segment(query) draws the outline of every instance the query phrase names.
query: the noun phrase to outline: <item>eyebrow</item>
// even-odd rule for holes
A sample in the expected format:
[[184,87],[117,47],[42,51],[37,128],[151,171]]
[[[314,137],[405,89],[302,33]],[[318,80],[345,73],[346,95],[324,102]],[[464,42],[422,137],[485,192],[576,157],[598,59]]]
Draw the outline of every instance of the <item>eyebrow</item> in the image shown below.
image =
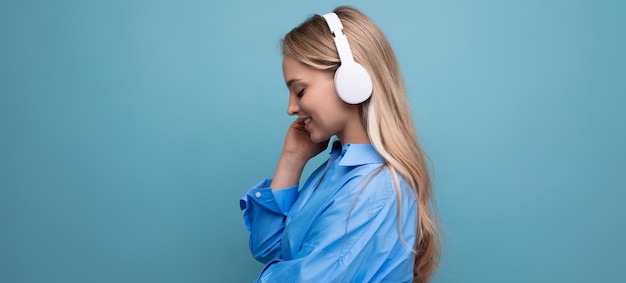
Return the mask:
[[292,79],[288,80],[286,84],[287,86],[287,88],[291,88],[291,85],[296,82],[300,81],[300,79]]

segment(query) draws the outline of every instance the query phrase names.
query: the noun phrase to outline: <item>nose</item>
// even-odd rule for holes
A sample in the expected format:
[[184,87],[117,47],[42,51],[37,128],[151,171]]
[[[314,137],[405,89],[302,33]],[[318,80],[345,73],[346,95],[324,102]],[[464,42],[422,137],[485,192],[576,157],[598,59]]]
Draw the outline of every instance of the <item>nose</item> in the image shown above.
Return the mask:
[[289,102],[287,110],[287,114],[291,116],[296,115],[297,115],[300,110],[298,103],[297,104],[297,99],[295,99],[293,95],[290,95]]

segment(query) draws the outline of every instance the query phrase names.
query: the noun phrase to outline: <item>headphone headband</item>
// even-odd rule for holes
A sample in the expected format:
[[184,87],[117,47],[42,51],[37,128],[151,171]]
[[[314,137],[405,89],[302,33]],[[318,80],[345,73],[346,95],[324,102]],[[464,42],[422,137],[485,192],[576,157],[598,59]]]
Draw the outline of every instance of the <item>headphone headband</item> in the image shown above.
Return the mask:
[[323,15],[323,16],[327,22],[331,32],[335,35],[337,31],[341,31],[343,30],[343,26],[338,16],[334,13],[330,13]]
[[334,35],[334,39],[339,55],[340,59],[342,63],[347,62],[354,61],[352,53],[348,43],[346,35],[342,33],[343,29],[343,26],[338,16],[334,13],[329,13],[322,16],[325,18],[330,30]]

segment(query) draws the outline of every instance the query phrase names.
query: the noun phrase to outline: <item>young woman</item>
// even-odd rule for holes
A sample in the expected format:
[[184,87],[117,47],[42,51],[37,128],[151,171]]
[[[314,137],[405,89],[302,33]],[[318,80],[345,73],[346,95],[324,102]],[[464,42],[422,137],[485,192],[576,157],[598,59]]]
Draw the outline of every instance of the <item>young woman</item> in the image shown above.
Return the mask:
[[[377,26],[362,13],[352,7],[338,7],[332,14],[313,16],[287,34],[282,42],[284,79],[289,90],[288,115],[298,116],[287,131],[283,149],[274,177],[267,179],[250,189],[241,201],[246,226],[250,233],[250,247],[255,259],[267,264],[256,282],[428,282],[437,267],[440,249],[433,212],[430,181],[426,158],[416,136],[400,70],[391,46]],[[329,159],[314,172],[300,189],[298,183],[307,160],[325,150],[332,136],[339,140],[333,143]]]

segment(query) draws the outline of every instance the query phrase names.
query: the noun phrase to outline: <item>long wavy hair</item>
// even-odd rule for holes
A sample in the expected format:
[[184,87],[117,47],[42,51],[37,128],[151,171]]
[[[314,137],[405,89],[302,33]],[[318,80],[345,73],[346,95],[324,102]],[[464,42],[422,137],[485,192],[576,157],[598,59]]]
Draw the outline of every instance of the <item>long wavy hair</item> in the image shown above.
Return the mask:
[[[343,33],[347,36],[354,59],[365,67],[372,79],[373,89],[371,97],[359,105],[360,115],[372,144],[385,160],[385,164],[392,174],[398,198],[401,198],[397,174],[401,175],[411,186],[418,200],[418,222],[413,252],[415,256],[414,275],[414,282],[424,283],[430,280],[438,266],[440,255],[440,243],[438,233],[438,226],[433,199],[428,158],[417,138],[404,84],[398,63],[391,46],[382,32],[369,18],[355,8],[341,5],[333,11],[338,15],[344,27]],[[341,65],[332,35],[324,18],[318,15],[314,15],[286,34],[282,42],[283,55],[293,57],[300,62],[318,70],[334,71]]]

